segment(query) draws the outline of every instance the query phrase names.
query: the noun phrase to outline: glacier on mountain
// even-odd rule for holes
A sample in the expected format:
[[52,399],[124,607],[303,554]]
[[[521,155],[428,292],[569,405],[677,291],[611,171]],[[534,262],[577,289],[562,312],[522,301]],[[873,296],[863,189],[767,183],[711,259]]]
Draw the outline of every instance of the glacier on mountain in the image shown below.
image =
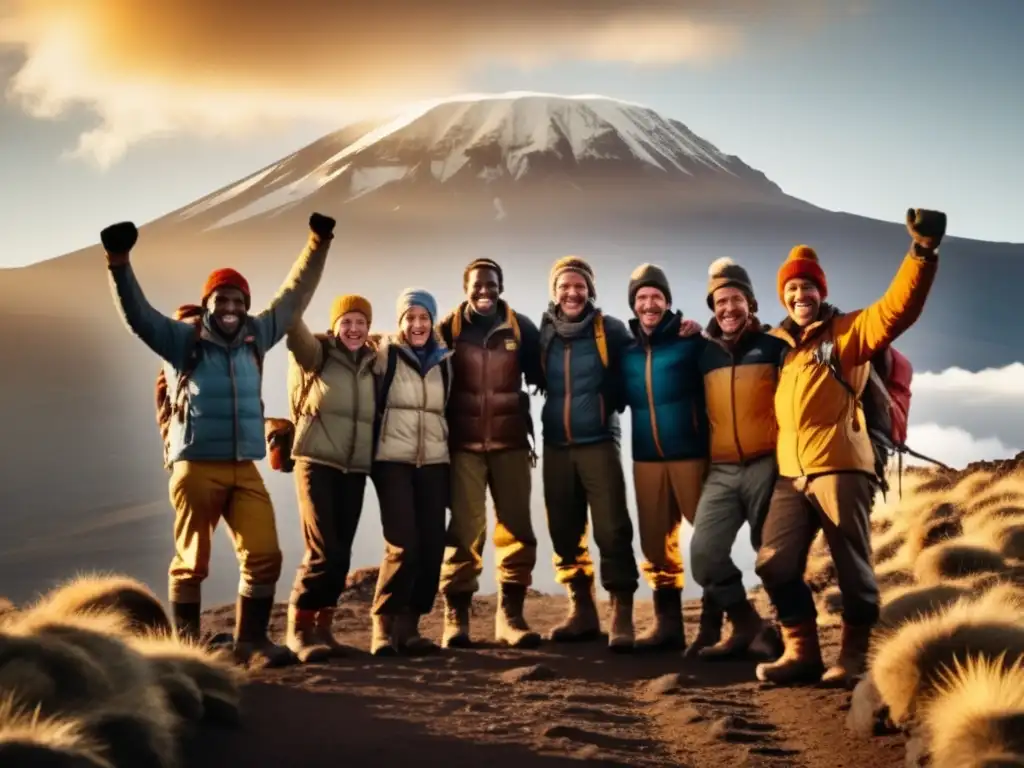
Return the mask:
[[218,208],[224,211],[209,228],[231,225],[262,214],[276,215],[326,187],[343,204],[407,179],[431,180],[442,184],[468,176],[485,183],[522,180],[532,172],[539,159],[552,157],[567,163],[607,160],[629,163],[668,175],[691,177],[698,171],[736,176],[737,159],[723,153],[682,124],[641,105],[600,96],[565,96],[520,92],[491,95],[468,95],[418,104],[373,128],[324,159],[320,154],[313,163],[302,150],[179,213],[183,219]]

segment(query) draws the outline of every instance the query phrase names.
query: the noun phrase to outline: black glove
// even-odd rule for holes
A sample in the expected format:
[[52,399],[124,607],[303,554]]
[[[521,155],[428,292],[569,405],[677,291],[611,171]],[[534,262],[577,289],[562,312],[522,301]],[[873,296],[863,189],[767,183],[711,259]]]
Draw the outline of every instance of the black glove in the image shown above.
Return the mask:
[[309,222],[309,226],[313,233],[320,237],[327,237],[332,235],[336,222],[333,218],[314,212],[310,217]]
[[938,248],[946,231],[947,221],[946,213],[924,209],[907,209],[907,228],[914,242],[923,249],[934,250]]
[[120,222],[104,228],[100,234],[102,245],[108,254],[117,255],[124,255],[131,251],[138,239],[138,231],[133,222]]

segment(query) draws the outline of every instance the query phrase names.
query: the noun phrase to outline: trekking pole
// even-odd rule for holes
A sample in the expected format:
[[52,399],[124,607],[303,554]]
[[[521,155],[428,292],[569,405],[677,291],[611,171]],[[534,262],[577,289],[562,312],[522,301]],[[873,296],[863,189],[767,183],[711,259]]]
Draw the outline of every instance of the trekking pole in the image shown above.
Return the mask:
[[942,462],[922,454],[912,449],[905,445],[898,447],[899,453],[906,453],[917,458],[947,470],[951,470],[952,468]]

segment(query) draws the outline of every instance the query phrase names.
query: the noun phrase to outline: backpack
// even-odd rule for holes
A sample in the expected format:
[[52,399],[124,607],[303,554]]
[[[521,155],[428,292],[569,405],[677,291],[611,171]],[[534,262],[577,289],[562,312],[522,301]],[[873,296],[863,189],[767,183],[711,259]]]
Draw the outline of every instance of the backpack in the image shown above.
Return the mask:
[[[516,342],[521,342],[521,333],[520,328],[516,314],[510,307],[506,306],[506,317],[505,321],[511,326]],[[463,311],[455,311],[452,316],[450,331],[453,342],[457,339],[461,332],[463,319]]]
[[[185,400],[184,392],[188,381],[198,364],[200,356],[204,309],[201,305],[186,304],[179,307],[173,315],[176,320],[188,322],[193,327],[193,339],[184,366],[179,372],[172,402],[169,397],[165,366],[161,365],[156,376],[155,391],[156,420],[163,444],[164,469],[171,470],[169,459],[169,431],[172,418],[177,418],[180,422],[184,420]],[[261,378],[263,371],[263,357],[253,335],[249,334],[244,337],[244,343],[251,346]],[[261,409],[265,408],[261,397]]]
[[859,398],[842,374],[835,354],[834,341],[830,337],[820,342],[815,355],[818,362],[827,366],[833,376],[855,400],[859,400],[863,409],[866,427],[875,457],[875,474],[884,498],[890,488],[886,476],[889,459],[895,454],[898,458],[898,471],[899,493],[902,498],[902,479],[903,455],[908,454],[942,467],[946,465],[910,449],[906,444],[912,391],[913,366],[907,357],[891,346],[882,347],[870,360],[868,380]]
[[[609,357],[607,340],[604,323],[603,314],[599,311],[595,313],[593,325],[595,339],[602,365],[606,368],[609,366]],[[540,351],[541,359],[541,367],[546,376],[547,366],[547,353],[550,342],[550,336],[547,343],[543,343]]]

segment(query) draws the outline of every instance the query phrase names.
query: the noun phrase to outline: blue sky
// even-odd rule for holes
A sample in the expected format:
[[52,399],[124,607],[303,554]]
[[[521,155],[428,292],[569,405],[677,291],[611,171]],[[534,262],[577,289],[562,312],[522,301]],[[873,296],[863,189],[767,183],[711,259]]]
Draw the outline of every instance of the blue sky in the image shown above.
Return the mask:
[[[738,50],[716,57],[650,66],[597,56],[575,61],[570,50],[563,60],[525,69],[500,60],[464,66],[455,76],[438,77],[435,95],[467,91],[535,90],[562,93],[597,93],[642,102],[687,124],[692,130],[762,171],[791,194],[825,207],[898,221],[908,205],[946,209],[953,235],[1024,243],[1024,46],[1024,1],[987,0],[973,4],[942,0],[894,0],[890,2],[832,3],[860,9],[795,32],[788,20],[749,26]],[[95,126],[98,118],[88,106],[71,104],[52,119],[31,118],[13,95],[0,106],[0,161],[5,187],[0,223],[4,235],[0,267],[16,266],[59,255],[94,242],[101,226],[119,219],[150,220],[252,172],[360,115],[345,91],[327,109],[220,139],[175,128],[129,145],[125,153],[102,170],[87,159],[66,156],[83,132]],[[7,81],[24,63],[24,53],[13,45],[0,54],[0,80]]]

